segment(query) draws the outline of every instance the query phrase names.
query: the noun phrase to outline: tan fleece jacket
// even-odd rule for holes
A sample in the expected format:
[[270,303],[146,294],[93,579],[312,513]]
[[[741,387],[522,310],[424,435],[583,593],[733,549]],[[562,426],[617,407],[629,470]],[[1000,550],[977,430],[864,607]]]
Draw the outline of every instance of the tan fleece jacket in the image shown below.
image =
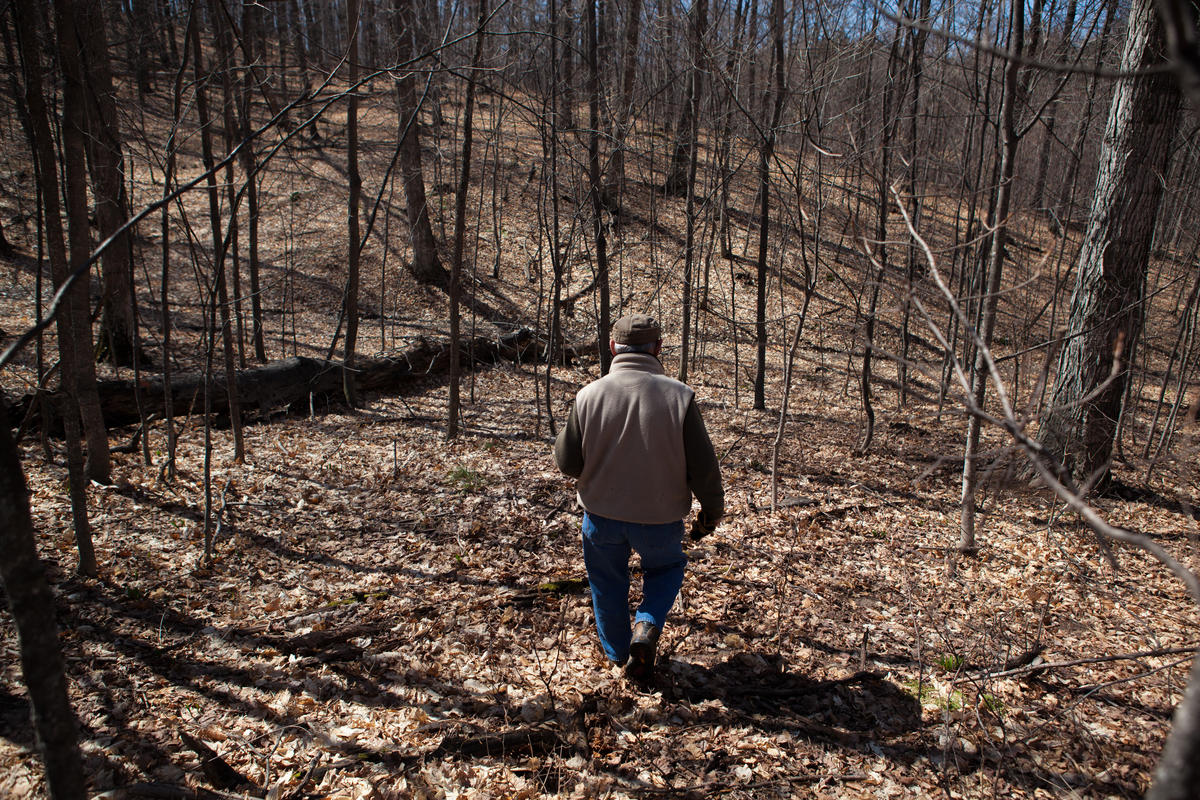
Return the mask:
[[659,524],[681,520],[689,514],[693,492],[707,515],[714,520],[723,516],[724,498],[718,462],[690,387],[666,376],[656,356],[642,353],[628,353],[615,356],[609,374],[581,389],[554,446],[556,463],[562,472],[577,479],[578,500],[589,513],[618,520],[646,524]]

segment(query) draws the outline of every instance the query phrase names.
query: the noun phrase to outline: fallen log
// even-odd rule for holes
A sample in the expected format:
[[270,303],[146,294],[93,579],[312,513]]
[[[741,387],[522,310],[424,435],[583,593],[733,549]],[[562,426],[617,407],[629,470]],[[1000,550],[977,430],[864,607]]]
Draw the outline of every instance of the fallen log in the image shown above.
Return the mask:
[[[238,372],[236,383],[242,414],[264,417],[283,408],[304,413],[318,405],[322,408],[343,403],[342,362],[301,356]],[[424,376],[441,373],[448,368],[450,348],[448,342],[421,338],[412,348],[394,357],[358,358],[355,366],[356,382],[359,392],[388,394],[399,390],[408,382]],[[526,362],[544,357],[545,342],[532,331],[524,328],[498,338],[478,337],[460,344],[462,368],[505,361]],[[128,379],[99,381],[98,389],[106,425],[110,428],[139,423],[141,416],[135,400],[134,382]],[[179,417],[202,412],[206,382],[203,375],[190,374],[173,377],[171,391],[174,414]],[[162,376],[143,377],[140,388],[142,412],[148,419],[162,418],[166,414]],[[42,424],[35,404],[36,394],[28,394],[10,404],[9,425],[35,427]],[[213,373],[207,381],[211,413],[222,417],[229,413],[223,373]],[[592,348],[566,347],[566,355],[569,360]]]

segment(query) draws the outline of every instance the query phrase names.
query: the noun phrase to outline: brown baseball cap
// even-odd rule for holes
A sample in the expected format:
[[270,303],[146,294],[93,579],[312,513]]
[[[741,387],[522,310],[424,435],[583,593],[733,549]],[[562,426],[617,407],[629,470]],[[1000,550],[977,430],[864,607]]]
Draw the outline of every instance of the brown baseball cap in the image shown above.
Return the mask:
[[661,329],[658,323],[653,317],[643,314],[631,314],[621,318],[613,325],[611,336],[614,341],[619,344],[637,345],[653,343],[661,339]]

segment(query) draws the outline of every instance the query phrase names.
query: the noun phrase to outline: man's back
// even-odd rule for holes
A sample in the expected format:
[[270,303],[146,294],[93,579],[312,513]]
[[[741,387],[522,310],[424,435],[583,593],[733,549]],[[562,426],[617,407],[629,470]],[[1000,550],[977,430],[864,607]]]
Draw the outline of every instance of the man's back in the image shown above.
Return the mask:
[[583,465],[577,486],[581,502],[590,512],[614,519],[655,525],[686,517],[691,507],[691,493],[688,486],[683,424],[695,394],[691,388],[664,375],[660,362],[651,354],[629,353],[616,356],[609,374],[580,390],[574,411],[579,428]]

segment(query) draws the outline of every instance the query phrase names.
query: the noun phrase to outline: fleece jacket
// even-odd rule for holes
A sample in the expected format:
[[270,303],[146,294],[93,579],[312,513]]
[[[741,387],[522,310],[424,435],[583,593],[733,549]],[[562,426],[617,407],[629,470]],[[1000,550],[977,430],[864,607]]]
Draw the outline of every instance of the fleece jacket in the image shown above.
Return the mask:
[[589,513],[621,521],[645,524],[661,524],[681,520],[690,513],[693,492],[707,516],[715,521],[724,514],[724,496],[718,461],[695,400],[692,388],[666,376],[657,357],[644,353],[617,354],[607,375],[582,388],[554,445],[556,463],[563,473],[576,478],[579,501]]

